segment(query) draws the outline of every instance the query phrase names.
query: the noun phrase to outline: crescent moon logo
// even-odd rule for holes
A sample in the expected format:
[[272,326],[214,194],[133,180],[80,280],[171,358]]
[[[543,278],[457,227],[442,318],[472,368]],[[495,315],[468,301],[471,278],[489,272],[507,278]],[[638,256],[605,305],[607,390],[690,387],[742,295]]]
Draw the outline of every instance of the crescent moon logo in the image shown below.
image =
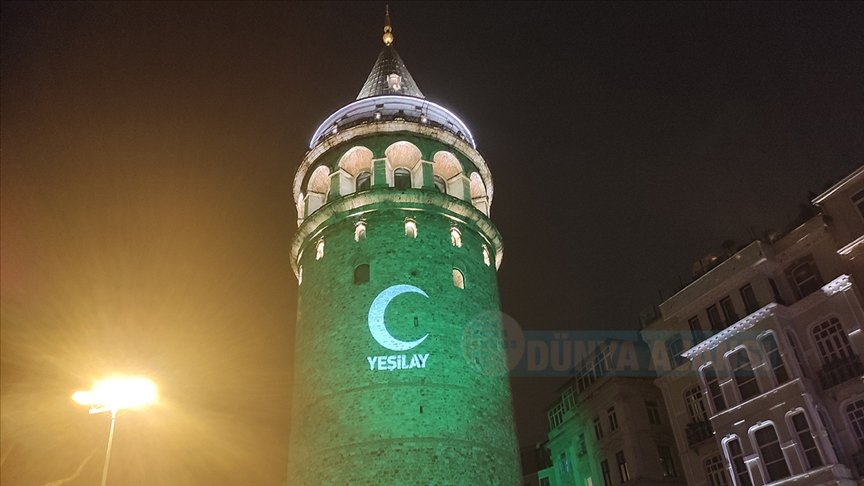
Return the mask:
[[381,346],[393,351],[404,351],[409,350],[419,345],[428,337],[428,333],[420,339],[408,342],[399,340],[390,334],[385,325],[384,319],[384,315],[388,306],[394,298],[402,294],[409,293],[416,293],[428,298],[428,295],[422,290],[414,286],[404,285],[396,285],[386,288],[378,294],[371,304],[368,316],[368,324],[371,335]]

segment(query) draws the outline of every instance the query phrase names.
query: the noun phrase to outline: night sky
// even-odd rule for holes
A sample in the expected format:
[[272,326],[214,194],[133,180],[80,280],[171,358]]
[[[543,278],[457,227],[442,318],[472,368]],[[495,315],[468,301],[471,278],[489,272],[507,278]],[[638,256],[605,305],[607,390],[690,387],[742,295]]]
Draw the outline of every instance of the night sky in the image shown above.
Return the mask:
[[[89,416],[68,397],[107,371],[146,373],[158,382],[163,399],[160,407],[120,415],[108,481],[116,484],[280,484],[287,459],[296,286],[287,251],[297,224],[290,183],[315,128],[327,116],[356,97],[381,48],[383,3],[27,3],[2,4],[2,267],[2,484],[42,484],[73,476],[67,484],[94,484],[100,476],[109,416]],[[456,112],[471,128],[496,182],[492,218],[505,238],[505,253],[499,276],[503,310],[526,329],[634,329],[638,313],[688,280],[693,262],[731,239],[739,245],[768,230],[782,230],[796,221],[802,203],[864,162],[864,5],[860,3],[635,4],[395,3],[390,4],[397,49],[426,97]],[[530,445],[545,434],[545,412],[560,379],[513,379],[520,442]]]

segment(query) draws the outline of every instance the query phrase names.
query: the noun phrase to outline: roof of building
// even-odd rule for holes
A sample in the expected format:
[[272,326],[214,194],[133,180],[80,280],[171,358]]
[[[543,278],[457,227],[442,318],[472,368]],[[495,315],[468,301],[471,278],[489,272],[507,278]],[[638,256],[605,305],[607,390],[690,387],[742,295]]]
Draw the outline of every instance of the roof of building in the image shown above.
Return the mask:
[[357,98],[360,99],[385,95],[398,95],[425,98],[397,52],[392,45],[385,45],[378,57],[372,69]]
[[382,37],[385,46],[380,53],[371,71],[356,100],[377,96],[390,95],[397,95],[424,98],[401,58],[393,46],[394,37],[389,14],[389,7],[386,7],[384,33]]

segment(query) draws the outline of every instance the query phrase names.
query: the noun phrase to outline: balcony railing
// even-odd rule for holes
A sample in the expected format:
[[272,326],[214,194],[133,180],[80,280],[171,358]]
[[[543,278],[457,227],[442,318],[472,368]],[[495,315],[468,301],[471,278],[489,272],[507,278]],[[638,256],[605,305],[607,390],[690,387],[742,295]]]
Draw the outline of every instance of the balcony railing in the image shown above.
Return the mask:
[[852,354],[848,357],[832,361],[825,365],[818,373],[820,382],[823,389],[826,390],[852,379],[860,378],[864,373],[864,364],[857,355]]
[[688,423],[686,427],[686,434],[688,445],[692,448],[714,436],[714,431],[709,420],[704,420],[702,421]]

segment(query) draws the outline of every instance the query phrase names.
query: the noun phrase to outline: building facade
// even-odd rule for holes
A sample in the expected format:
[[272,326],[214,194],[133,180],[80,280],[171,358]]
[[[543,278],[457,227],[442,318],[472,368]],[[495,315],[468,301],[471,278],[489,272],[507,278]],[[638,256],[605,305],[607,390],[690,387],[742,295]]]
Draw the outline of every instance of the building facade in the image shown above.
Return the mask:
[[[356,100],[334,112],[320,125],[296,174],[293,187],[299,226],[291,246],[292,264],[300,286],[296,331],[294,404],[288,475],[288,484],[519,484],[520,476],[511,398],[501,334],[496,270],[502,259],[502,238],[489,218],[493,194],[492,176],[466,125],[449,110],[425,98],[394,48],[389,18],[383,38],[385,44]],[[465,350],[466,337],[493,336],[478,347]]]
[[680,468],[676,446],[667,418],[663,398],[650,377],[617,376],[609,371],[614,369],[613,345],[607,345],[577,367],[578,373],[560,390],[560,397],[548,411],[549,430],[547,446],[553,463],[551,467],[539,472],[539,484],[551,486],[616,486],[621,484],[668,486],[686,484]]
[[661,317],[643,329],[643,337],[660,351],[652,354],[661,376],[655,381],[663,393],[688,484],[713,486],[778,484],[835,485],[864,484],[864,370],[861,359],[864,344],[862,294],[857,282],[863,281],[861,243],[864,239],[864,168],[860,169],[812,201],[822,211],[785,235],[769,241],[755,241],[735,253],[711,263],[706,272],[659,306]]

